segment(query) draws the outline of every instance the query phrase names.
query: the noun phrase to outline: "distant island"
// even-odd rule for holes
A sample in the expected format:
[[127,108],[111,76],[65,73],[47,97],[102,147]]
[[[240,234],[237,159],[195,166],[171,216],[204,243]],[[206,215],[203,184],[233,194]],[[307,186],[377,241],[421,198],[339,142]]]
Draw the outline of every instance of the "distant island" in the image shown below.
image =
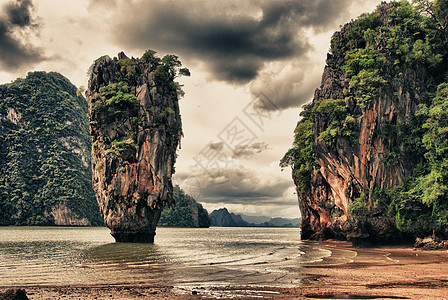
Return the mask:
[[211,226],[222,227],[296,227],[294,228],[300,227],[300,219],[298,218],[291,219],[279,217],[275,218],[263,216],[249,216],[242,214],[237,214],[229,212],[226,207],[221,209],[215,210],[210,214]]
[[162,227],[195,228],[207,228],[211,226],[216,227],[283,227],[296,228],[300,227],[300,218],[291,219],[278,217],[274,218],[265,216],[250,216],[242,214],[237,214],[230,212],[225,208],[215,210],[209,214],[205,208],[192,197],[185,193],[179,186],[175,186],[173,196],[175,203],[175,208],[166,206],[162,212],[158,225]]

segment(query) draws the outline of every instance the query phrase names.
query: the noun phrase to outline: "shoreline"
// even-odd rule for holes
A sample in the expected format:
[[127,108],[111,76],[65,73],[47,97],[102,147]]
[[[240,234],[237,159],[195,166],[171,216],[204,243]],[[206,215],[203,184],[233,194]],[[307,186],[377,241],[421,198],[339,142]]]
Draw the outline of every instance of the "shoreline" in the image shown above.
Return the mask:
[[[300,284],[292,287],[241,285],[182,287],[183,286],[133,284],[107,285],[78,285],[58,286],[54,285],[30,286],[14,286],[25,290],[29,299],[50,299],[54,298],[75,299],[190,299],[239,298],[246,299],[250,298],[281,299],[326,299],[338,297],[349,299],[357,296],[366,299],[447,299],[448,291],[448,251],[424,251],[402,246],[385,246],[373,248],[363,248],[355,247],[346,242],[327,241],[325,242],[316,242],[316,246],[332,252],[330,256],[324,258],[319,262],[309,263],[299,266],[290,266],[290,270],[300,274]],[[13,286],[0,286],[0,294]]]

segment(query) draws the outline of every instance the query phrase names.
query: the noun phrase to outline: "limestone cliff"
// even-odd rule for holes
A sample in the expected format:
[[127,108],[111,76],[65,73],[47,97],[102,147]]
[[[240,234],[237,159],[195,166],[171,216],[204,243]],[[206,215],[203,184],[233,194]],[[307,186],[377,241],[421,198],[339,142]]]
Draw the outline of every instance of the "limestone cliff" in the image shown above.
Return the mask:
[[102,220],[92,188],[91,179],[92,178],[90,155],[91,142],[87,115],[88,109],[86,100],[77,92],[77,88],[65,77],[56,72],[31,72],[24,78],[20,78],[10,83],[0,85],[0,226],[11,225],[48,225],[77,226],[102,225]]
[[174,55],[168,55],[161,59],[157,58],[154,51],[147,51],[141,59],[129,58],[123,53],[112,59],[106,56],[97,60],[92,67],[87,94],[89,105],[90,123],[93,140],[92,154],[93,182],[94,190],[106,224],[110,229],[117,242],[153,242],[157,223],[165,203],[173,206],[172,195],[173,191],[172,180],[177,147],[180,142],[182,131],[178,100],[180,89],[173,80],[181,64]]
[[[412,210],[414,220],[406,220],[412,227],[418,217],[419,208],[422,219],[426,201],[415,198],[414,208],[407,206],[412,196],[409,188],[399,201],[391,189],[397,186],[402,187],[408,179],[429,171],[423,143],[425,116],[423,108],[431,105],[431,98],[438,84],[444,81],[443,75],[446,71],[445,32],[425,24],[433,19],[420,8],[405,2],[392,2],[380,5],[374,13],[366,14],[346,25],[333,36],[320,88],[316,90],[312,103],[305,107],[297,127],[295,144],[283,160],[283,165],[293,165],[293,179],[298,188],[299,202],[302,215],[302,238],[337,238],[355,241],[386,242],[398,241],[414,232],[412,228],[407,228],[401,223],[404,211]],[[436,44],[432,38],[439,33]],[[420,230],[429,231],[429,226]]]

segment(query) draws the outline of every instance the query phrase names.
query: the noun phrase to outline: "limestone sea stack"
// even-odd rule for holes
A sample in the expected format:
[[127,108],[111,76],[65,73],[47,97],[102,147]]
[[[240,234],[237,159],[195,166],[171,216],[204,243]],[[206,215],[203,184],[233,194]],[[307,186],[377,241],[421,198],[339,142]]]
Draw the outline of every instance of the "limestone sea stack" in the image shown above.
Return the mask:
[[157,223],[163,208],[166,204],[173,205],[173,193],[172,178],[177,149],[182,135],[182,127],[178,101],[182,91],[174,79],[179,74],[189,75],[188,69],[180,69],[181,64],[176,55],[168,55],[161,59],[156,56],[154,51],[149,50],[140,58],[128,58],[122,51],[116,59],[104,56],[96,60],[90,70],[89,84],[86,93],[89,105],[90,128],[93,141],[92,150],[93,187],[106,224],[111,230],[111,235],[119,242],[153,242]]

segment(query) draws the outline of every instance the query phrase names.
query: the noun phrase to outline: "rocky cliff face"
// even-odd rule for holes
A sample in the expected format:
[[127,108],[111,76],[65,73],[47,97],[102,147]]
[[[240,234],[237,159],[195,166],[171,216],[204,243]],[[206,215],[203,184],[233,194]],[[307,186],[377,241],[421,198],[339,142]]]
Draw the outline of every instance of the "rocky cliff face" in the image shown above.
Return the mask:
[[[388,202],[385,192],[415,175],[424,160],[421,138],[422,120],[418,112],[420,107],[429,103],[428,93],[440,79],[435,71],[444,60],[437,49],[427,49],[428,53],[420,52],[428,35],[418,23],[424,18],[417,9],[409,4],[392,2],[388,4],[383,3],[374,13],[364,15],[348,24],[333,36],[331,50],[328,56],[320,88],[316,91],[312,104],[306,106],[296,130],[295,147],[284,157],[283,164],[293,164],[293,180],[298,187],[299,201],[302,217],[302,238],[312,238],[316,239],[337,238],[355,241],[388,242],[399,240],[403,233],[397,228],[397,218],[390,212],[395,208]],[[431,60],[441,59],[431,65]]]
[[[319,138],[320,134],[326,130],[330,121],[325,114],[315,114],[313,118],[315,134],[315,159],[317,166],[312,170],[310,192],[302,206],[303,229],[302,236],[306,238],[315,235],[315,238],[326,238],[334,236],[356,240],[367,238],[378,242],[382,239],[393,240],[398,233],[393,222],[386,217],[381,211],[374,212],[373,191],[389,189],[403,182],[406,177],[412,175],[418,161],[412,152],[400,151],[406,147],[403,142],[385,136],[386,127],[400,125],[405,126],[409,125],[420,103],[425,100],[425,72],[421,70],[407,70],[399,80],[394,81],[388,89],[379,91],[378,96],[361,115],[357,116],[352,125],[356,130],[353,137],[354,142],[339,137],[332,143]],[[313,102],[317,104],[326,99],[338,99],[338,94],[343,91],[329,87],[336,78],[329,76],[338,67],[331,60],[325,69],[321,89],[317,90]],[[360,198],[367,203],[367,209],[373,212],[364,222],[350,217],[349,205]],[[386,159],[392,142],[399,150],[400,160],[390,163]],[[349,89],[349,80],[340,82],[342,89]]]
[[178,99],[179,88],[173,81],[180,63],[175,56],[168,56],[161,60],[154,56],[154,52],[148,52],[140,59],[130,59],[121,52],[117,58],[102,57],[92,66],[87,95],[89,105],[91,132],[93,139],[92,155],[93,185],[106,224],[117,241],[122,242],[153,242],[157,223],[164,205],[173,205],[172,197],[173,189],[171,178],[173,173],[177,147],[180,142],[182,133]]

